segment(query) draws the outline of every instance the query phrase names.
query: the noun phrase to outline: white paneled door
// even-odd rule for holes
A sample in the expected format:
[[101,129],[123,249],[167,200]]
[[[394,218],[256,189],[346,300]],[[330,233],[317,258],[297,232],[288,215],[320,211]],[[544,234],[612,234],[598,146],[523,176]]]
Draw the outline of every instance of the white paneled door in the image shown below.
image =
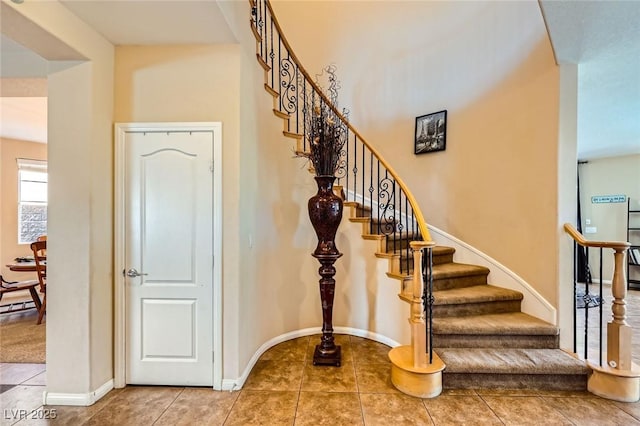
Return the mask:
[[126,384],[213,386],[213,268],[214,262],[213,225],[214,221],[213,196],[213,132],[201,131],[141,131],[126,133],[124,147],[124,264],[121,272],[124,276]]

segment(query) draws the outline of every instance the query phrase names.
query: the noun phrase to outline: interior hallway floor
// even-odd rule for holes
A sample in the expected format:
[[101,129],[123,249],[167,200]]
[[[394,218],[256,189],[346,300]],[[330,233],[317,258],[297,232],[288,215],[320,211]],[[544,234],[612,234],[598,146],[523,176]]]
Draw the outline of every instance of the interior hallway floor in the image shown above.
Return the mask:
[[[42,424],[71,425],[248,425],[256,424],[282,425],[403,425],[544,425],[640,425],[640,403],[621,403],[603,399],[586,392],[553,392],[530,390],[469,390],[445,391],[437,398],[424,400],[407,396],[397,391],[390,382],[389,346],[355,336],[337,335],[336,339],[343,349],[343,367],[314,367],[311,361],[314,345],[320,342],[317,334],[284,342],[264,353],[253,369],[242,390],[233,392],[217,392],[202,388],[134,386],[113,390],[91,407],[42,406],[42,396],[46,383],[45,364],[0,364],[0,426]],[[634,330],[633,360],[640,364],[640,291],[629,291],[627,301],[627,320]],[[589,319],[589,346],[596,350],[599,315],[592,308]],[[603,323],[611,318],[611,296],[605,296]],[[56,418],[47,420],[38,418],[55,412]],[[604,288],[604,295],[610,295],[610,288]],[[578,310],[578,317],[583,318],[584,310]],[[29,419],[21,418],[28,413]]]
[[[30,425],[34,424],[79,425],[352,425],[634,425],[640,425],[640,403],[622,403],[606,400],[584,392],[551,392],[531,390],[468,390],[446,391],[439,397],[431,399],[412,398],[397,391],[390,382],[390,366],[387,355],[389,347],[367,339],[344,335],[336,336],[337,343],[342,346],[343,362],[341,367],[314,367],[311,362],[314,347],[320,337],[316,335],[283,342],[264,353],[255,366],[241,391],[218,392],[203,388],[133,386],[113,390],[91,407],[41,406],[45,379],[44,364],[1,364],[0,371],[2,382],[0,425]],[[56,418],[48,420],[38,418],[55,414]],[[18,418],[26,413],[29,418]]]

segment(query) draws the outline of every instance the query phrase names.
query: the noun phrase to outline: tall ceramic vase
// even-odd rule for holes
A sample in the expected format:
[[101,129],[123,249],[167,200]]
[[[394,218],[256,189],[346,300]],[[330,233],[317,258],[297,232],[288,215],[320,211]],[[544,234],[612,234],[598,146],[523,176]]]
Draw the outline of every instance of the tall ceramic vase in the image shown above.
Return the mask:
[[335,285],[334,275],[336,271],[333,265],[342,254],[338,250],[335,244],[335,235],[342,218],[343,206],[342,199],[333,193],[332,189],[335,176],[316,176],[315,178],[318,188],[317,194],[310,198],[308,204],[309,217],[316,233],[318,240],[317,246],[312,255],[320,261],[319,273],[321,277],[319,283],[323,317],[323,322],[321,342],[315,348],[313,361],[314,365],[329,365],[340,366],[341,358],[341,347],[336,345],[334,341],[332,320]]

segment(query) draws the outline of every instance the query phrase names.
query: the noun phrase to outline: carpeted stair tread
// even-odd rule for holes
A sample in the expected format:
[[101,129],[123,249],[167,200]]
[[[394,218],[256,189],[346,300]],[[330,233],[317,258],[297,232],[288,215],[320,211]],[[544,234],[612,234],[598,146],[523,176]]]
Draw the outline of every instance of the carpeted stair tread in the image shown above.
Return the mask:
[[451,247],[441,246],[437,246],[433,248],[433,264],[436,265],[444,264],[452,262],[455,249]]
[[488,275],[490,271],[488,268],[481,266],[469,264],[457,263],[451,262],[453,263],[447,263],[435,265],[433,267],[433,276],[434,280],[442,279],[455,278],[477,275]]
[[496,334],[507,335],[548,335],[555,336],[559,334],[559,329],[550,323],[521,312],[477,315],[458,317],[437,317],[433,319],[433,329],[435,334],[478,335],[492,335]]
[[446,365],[445,373],[503,374],[530,374],[534,375],[543,374],[568,375],[587,374],[588,370],[586,363],[559,349],[502,349],[480,348],[446,348],[435,350]]
[[461,304],[478,303],[500,301],[522,300],[524,296],[520,292],[490,285],[476,285],[474,286],[437,291],[433,291],[434,301],[434,305],[450,305]]

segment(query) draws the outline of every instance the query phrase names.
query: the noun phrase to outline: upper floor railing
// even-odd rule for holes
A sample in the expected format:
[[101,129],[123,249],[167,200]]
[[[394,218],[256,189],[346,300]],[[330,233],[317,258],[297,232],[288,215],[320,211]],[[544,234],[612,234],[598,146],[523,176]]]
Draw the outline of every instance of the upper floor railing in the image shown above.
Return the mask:
[[324,88],[302,66],[285,37],[268,0],[249,0],[252,10],[251,27],[257,42],[257,59],[265,71],[266,77],[265,89],[274,97],[274,113],[285,120],[284,135],[297,140],[297,153],[308,152],[309,125],[312,108],[319,106],[329,108],[347,127],[347,140],[342,151],[337,174],[338,182],[344,189],[345,201],[356,202],[362,206],[361,213],[371,217],[369,233],[386,235],[388,251],[400,254],[400,273],[410,273],[413,268],[412,255],[409,241],[431,241],[425,219],[414,197],[397,173],[349,122],[344,113],[335,106],[335,85]]

